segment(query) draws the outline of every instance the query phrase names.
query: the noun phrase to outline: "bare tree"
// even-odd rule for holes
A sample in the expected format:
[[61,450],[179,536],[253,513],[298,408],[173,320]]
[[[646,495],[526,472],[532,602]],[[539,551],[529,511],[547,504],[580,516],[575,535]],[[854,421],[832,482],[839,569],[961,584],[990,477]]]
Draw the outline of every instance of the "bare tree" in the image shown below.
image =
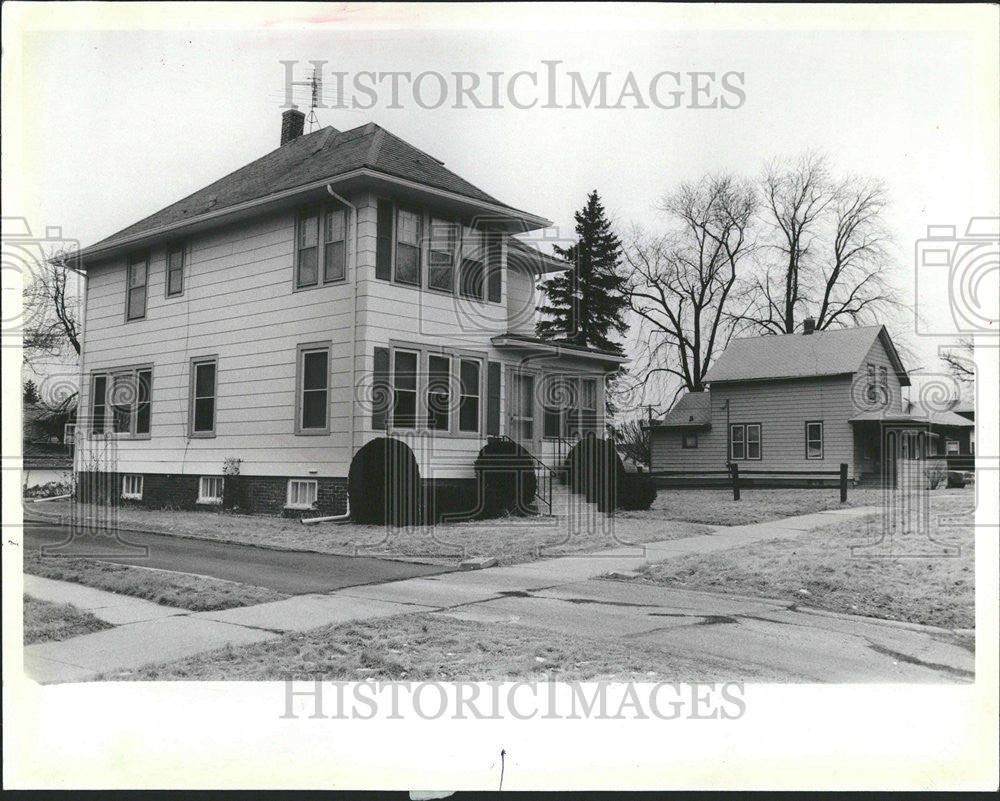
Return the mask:
[[650,235],[636,228],[626,249],[626,258],[633,271],[630,287],[630,306],[642,322],[646,381],[660,372],[680,379],[683,388],[700,392],[704,387],[704,377],[715,356],[724,348],[735,329],[729,303],[742,262],[752,250],[749,231],[757,200],[750,184],[731,176],[708,176],[695,183],[686,183],[661,200],[660,207],[671,223],[664,234]]
[[956,347],[941,351],[941,358],[945,363],[952,377],[961,384],[968,386],[975,382],[975,364],[973,356],[974,349],[972,339],[962,338]]
[[885,185],[874,179],[851,177],[835,182],[823,157],[809,153],[792,163],[770,162],[761,178],[762,221],[768,243],[759,250],[764,258],[741,289],[740,296],[745,305],[737,319],[750,323],[759,333],[792,334],[808,315],[815,319],[817,329],[879,321],[881,315],[897,305],[890,283],[889,259],[886,249],[889,239],[881,219],[887,203]]
[[648,468],[650,464],[650,446],[649,429],[643,426],[642,420],[633,419],[623,422],[612,427],[612,431],[616,447],[623,455]]
[[62,355],[69,346],[79,356],[81,349],[79,338],[80,333],[76,307],[79,298],[76,268],[73,255],[68,253],[57,253],[40,264],[39,268],[24,287],[22,298],[25,325],[23,335],[23,351],[25,363],[46,356],[52,357]]

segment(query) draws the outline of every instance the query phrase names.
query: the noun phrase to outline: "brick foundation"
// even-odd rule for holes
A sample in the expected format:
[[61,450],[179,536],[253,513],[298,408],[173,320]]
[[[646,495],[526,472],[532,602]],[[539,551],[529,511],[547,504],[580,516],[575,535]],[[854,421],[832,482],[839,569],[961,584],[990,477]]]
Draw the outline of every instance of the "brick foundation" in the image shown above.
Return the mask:
[[[303,515],[303,510],[285,510],[289,477],[271,476],[240,476],[227,479],[225,494],[242,511],[257,514],[285,515],[297,517]],[[197,504],[200,475],[154,474],[143,473],[143,500],[127,502],[149,508],[190,510],[215,508],[211,506]],[[78,498],[84,502],[115,504],[121,502],[122,473],[88,473],[78,472],[76,476]],[[326,515],[337,515],[345,513],[347,508],[347,478],[318,478],[316,510]]]

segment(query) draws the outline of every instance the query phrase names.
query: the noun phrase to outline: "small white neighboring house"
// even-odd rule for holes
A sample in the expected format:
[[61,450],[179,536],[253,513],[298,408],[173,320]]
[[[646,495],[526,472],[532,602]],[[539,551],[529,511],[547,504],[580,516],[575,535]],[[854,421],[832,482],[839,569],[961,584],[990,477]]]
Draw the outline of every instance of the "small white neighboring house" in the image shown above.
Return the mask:
[[884,325],[818,331],[808,319],[802,333],[734,339],[705,374],[706,391],[682,395],[660,423],[651,428],[651,472],[691,471],[690,480],[698,480],[697,471],[724,471],[728,463],[736,463],[742,472],[769,471],[778,481],[777,472],[831,474],[846,463],[849,479],[877,481],[883,470],[883,459],[894,465],[896,455],[883,453],[884,431],[924,430],[922,452],[909,454],[905,440],[899,455],[915,458],[954,455],[968,455],[972,422],[948,410],[930,415],[904,400],[902,390],[912,383]]
[[[345,510],[348,470],[360,448],[376,437],[404,440],[416,457],[422,481],[475,492],[473,462],[489,436],[508,435],[553,467],[569,438],[582,430],[603,431],[604,378],[625,360],[617,355],[535,338],[536,278],[566,266],[512,237],[549,227],[549,220],[504,204],[445,168],[442,162],[371,123],[344,132],[328,127],[304,135],[301,111],[284,112],[280,148],[81,252],[86,279],[82,393],[76,471],[105,478],[127,498],[149,504],[187,507],[220,502],[224,460],[239,459],[247,506],[254,511],[313,508],[337,515]],[[561,381],[572,385],[569,393],[552,392]]]

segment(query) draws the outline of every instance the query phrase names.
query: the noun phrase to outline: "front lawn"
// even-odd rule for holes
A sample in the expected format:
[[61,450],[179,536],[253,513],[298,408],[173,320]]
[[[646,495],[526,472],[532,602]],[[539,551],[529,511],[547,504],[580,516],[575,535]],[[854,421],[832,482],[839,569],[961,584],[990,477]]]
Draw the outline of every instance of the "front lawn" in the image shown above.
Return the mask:
[[[940,491],[932,492],[930,525],[936,539],[961,551],[957,556],[938,555],[937,547],[912,527],[880,545],[882,514],[872,515],[820,528],[793,538],[767,540],[707,555],[690,555],[644,566],[634,580],[682,588],[767,597],[831,611],[954,628],[974,628],[974,490]],[[939,518],[958,518],[963,524],[950,528],[939,525]],[[851,545],[867,546],[852,552]]]
[[612,642],[529,628],[515,623],[486,624],[463,621],[440,615],[414,614],[316,629],[249,646],[225,648],[173,662],[99,676],[96,680],[124,680],[272,681],[289,679],[362,680],[444,681],[533,680],[687,681],[764,680],[776,677],[762,668],[747,668],[746,675],[733,679],[733,666],[703,655],[691,656],[643,645]]
[[102,562],[85,558],[41,557],[39,553],[30,551],[24,554],[24,572],[52,579],[69,581],[104,590],[136,597],[169,606],[195,611],[219,610],[252,605],[283,599],[287,596],[265,588],[205,577]]
[[623,518],[655,518],[672,521],[686,521],[721,526],[732,526],[756,523],[840,508],[881,504],[881,491],[876,489],[849,489],[847,502],[842,505],[839,499],[839,489],[835,487],[809,489],[789,488],[776,489],[743,487],[740,501],[733,501],[732,489],[659,488],[656,499],[649,511],[618,513]]
[[[264,515],[243,515],[217,511],[171,511],[123,507],[117,510],[118,525],[125,528],[171,533],[203,539],[291,550],[303,550],[342,555],[366,555],[452,564],[464,556],[496,557],[501,564],[524,563],[545,556],[588,552],[616,547],[619,543],[599,526],[582,526],[566,541],[566,535],[550,518],[536,517],[500,519],[395,529],[372,525],[326,523],[308,526],[295,519]],[[710,527],[689,522],[671,522],[658,517],[639,521],[632,516],[648,513],[628,513],[616,525],[621,538],[630,543],[643,543],[709,533]],[[86,504],[71,505],[70,500],[42,504],[47,515],[59,514],[66,520],[71,513],[79,520],[106,519],[106,510]]]
[[24,595],[23,625],[24,641],[25,646],[35,643],[64,640],[109,628],[111,624],[107,623],[88,613],[81,610],[70,604],[43,601],[28,595]]

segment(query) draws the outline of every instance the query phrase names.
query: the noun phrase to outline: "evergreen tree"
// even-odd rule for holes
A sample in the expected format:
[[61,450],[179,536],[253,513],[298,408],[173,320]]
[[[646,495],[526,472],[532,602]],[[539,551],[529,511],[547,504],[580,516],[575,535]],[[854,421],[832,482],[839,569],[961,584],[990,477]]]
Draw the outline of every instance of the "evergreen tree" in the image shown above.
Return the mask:
[[622,255],[621,242],[612,230],[596,190],[589,194],[585,208],[575,213],[577,242],[569,248],[554,247],[556,253],[568,262],[567,270],[540,285],[545,297],[539,310],[544,316],[537,326],[537,335],[545,339],[561,340],[574,344],[619,353],[623,352],[621,345],[611,339],[612,335],[622,336],[628,331],[628,325],[623,316],[628,304],[624,277],[619,272]]
[[29,379],[24,383],[23,390],[23,402],[36,404],[40,402],[40,397],[35,383]]

